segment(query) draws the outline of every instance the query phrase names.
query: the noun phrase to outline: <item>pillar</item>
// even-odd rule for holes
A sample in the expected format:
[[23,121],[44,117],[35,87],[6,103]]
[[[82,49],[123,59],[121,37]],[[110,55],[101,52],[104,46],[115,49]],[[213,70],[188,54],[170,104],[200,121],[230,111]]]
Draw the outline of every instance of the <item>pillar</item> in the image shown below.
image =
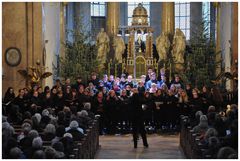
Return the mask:
[[119,23],[120,15],[119,17],[120,9],[119,11],[120,7],[119,2],[107,2],[107,16],[106,27],[106,31],[110,39],[110,52],[108,56],[106,57],[109,59],[113,59],[114,55],[114,52],[112,46],[113,40],[113,36],[117,35],[118,31]]
[[[220,5],[220,14],[221,12],[220,19],[220,38],[219,43],[220,41],[220,47],[222,58],[222,66],[224,67],[224,71],[227,72],[231,72],[231,66],[232,58],[231,47],[232,41],[231,37],[232,25],[232,4],[229,2],[221,2]],[[226,81],[226,89],[228,90],[232,90],[231,84],[232,80],[231,82],[228,78]]]
[[43,5],[43,11],[45,15],[43,19],[44,28],[43,31],[44,40],[47,40],[45,41],[46,55],[46,61],[45,66],[47,69],[45,70],[53,73],[53,75],[45,79],[45,85],[52,87],[54,83],[53,80],[56,79],[57,73],[56,69],[55,69],[57,66],[57,56],[55,55],[59,55],[60,49],[60,2],[44,2]]
[[[237,37],[238,33],[238,3],[236,2],[232,2],[232,50],[233,62],[235,62],[238,60],[238,35]],[[234,64],[236,63],[232,63]]]
[[174,35],[175,27],[175,9],[174,11],[175,6],[174,2],[163,2],[162,5],[162,20],[161,24],[162,28],[162,32],[167,32],[171,35],[173,36]]
[[[218,2],[214,2],[214,5],[216,13],[216,41],[215,39],[216,48],[215,52],[217,53],[221,51],[220,40],[220,15],[221,17],[220,8],[220,3]],[[221,73],[221,63],[219,63],[216,67],[216,72],[215,74],[216,76]],[[219,62],[221,59],[221,54],[217,54],[216,57],[216,62]]]
[[[237,37],[238,33],[238,3],[236,2],[232,2],[232,62],[231,66],[232,64],[232,69],[231,71],[232,73],[235,72],[236,68],[238,68],[238,64],[237,66],[238,60],[238,35]],[[237,90],[237,82],[233,81],[232,86],[233,90]]]
[[119,13],[120,13],[119,10],[119,2],[107,2],[107,32],[109,36],[111,36],[116,35],[118,31],[119,21],[119,16],[120,18]]
[[63,2],[61,2],[60,5],[60,57],[65,57],[65,45],[64,47],[65,39],[65,24],[64,11],[65,13],[67,3]]

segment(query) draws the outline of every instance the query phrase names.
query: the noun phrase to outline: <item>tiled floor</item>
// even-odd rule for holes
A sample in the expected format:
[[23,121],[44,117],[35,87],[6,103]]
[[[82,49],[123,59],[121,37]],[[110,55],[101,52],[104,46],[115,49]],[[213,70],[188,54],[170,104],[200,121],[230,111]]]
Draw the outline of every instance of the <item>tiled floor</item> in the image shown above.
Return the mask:
[[141,137],[138,143],[138,148],[134,150],[133,146],[132,135],[128,134],[130,135],[124,135],[118,136],[110,135],[100,136],[100,146],[101,146],[98,151],[95,158],[98,159],[182,159],[185,157],[182,153],[179,148],[179,135],[158,135],[156,134],[148,135],[148,138],[149,148],[144,148],[142,142]]

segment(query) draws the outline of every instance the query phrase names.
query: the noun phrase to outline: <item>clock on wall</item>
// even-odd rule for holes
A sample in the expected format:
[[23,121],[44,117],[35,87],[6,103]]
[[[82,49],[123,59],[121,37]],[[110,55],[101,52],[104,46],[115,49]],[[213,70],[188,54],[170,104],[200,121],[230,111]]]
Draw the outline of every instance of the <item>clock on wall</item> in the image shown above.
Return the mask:
[[10,66],[18,66],[20,64],[21,60],[21,53],[19,49],[15,47],[10,47],[6,50],[5,55],[5,59],[6,63]]

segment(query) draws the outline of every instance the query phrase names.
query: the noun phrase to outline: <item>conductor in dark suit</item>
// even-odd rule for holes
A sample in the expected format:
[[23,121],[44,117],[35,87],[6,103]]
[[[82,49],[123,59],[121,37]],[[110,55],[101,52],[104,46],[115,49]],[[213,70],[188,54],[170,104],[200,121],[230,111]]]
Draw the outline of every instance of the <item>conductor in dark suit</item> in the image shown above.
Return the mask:
[[137,148],[137,143],[139,132],[142,138],[144,147],[148,147],[147,139],[146,135],[146,131],[144,126],[144,122],[143,111],[142,106],[144,102],[143,101],[144,99],[143,94],[139,94],[138,89],[136,88],[133,89],[133,94],[131,98],[130,97],[130,102],[132,109],[132,128],[134,144],[134,148]]

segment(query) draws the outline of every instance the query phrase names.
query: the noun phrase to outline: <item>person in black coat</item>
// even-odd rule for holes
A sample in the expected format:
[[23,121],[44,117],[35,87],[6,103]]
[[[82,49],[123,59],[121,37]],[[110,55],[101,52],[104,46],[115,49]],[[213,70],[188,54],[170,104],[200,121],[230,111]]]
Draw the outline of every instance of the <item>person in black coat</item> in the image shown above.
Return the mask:
[[33,97],[32,95],[30,103],[31,105],[31,113],[33,113],[31,114],[40,113],[42,109],[42,100],[40,99],[38,91],[34,91],[33,93]]
[[19,95],[13,100],[13,104],[14,104],[19,106],[19,110],[22,114],[26,111],[28,110],[26,104],[25,105],[24,91],[23,89],[19,89]]
[[52,97],[50,92],[47,92],[45,95],[45,96],[43,100],[43,107],[44,109],[49,108],[53,108],[54,107],[53,98],[54,97]]
[[160,129],[162,126],[165,121],[166,123],[166,116],[165,118],[166,110],[167,110],[166,107],[164,100],[165,102],[165,98],[163,94],[162,93],[161,89],[159,89],[152,95],[153,99],[153,105],[152,103],[153,111],[153,117],[155,125],[155,129]]
[[3,101],[4,105],[3,103],[4,107],[3,105],[4,109],[3,107],[3,114],[7,115],[11,110],[11,106],[12,100],[13,102],[15,98],[14,89],[11,87],[9,87],[5,94]]
[[143,95],[139,94],[137,89],[135,87],[133,90],[133,94],[131,98],[130,99],[130,103],[133,111],[132,120],[132,129],[134,144],[134,148],[137,148],[137,144],[138,134],[140,133],[142,138],[144,147],[148,147],[147,137],[146,135],[146,131],[144,126],[143,111],[142,106],[144,102],[143,101]]
[[7,103],[12,101],[15,97],[14,90],[12,87],[9,87],[5,94],[4,98],[3,103]]
[[118,97],[116,95],[114,90],[110,90],[106,99],[106,116],[108,121],[106,122],[107,124],[107,129],[110,134],[114,134],[116,130],[117,122],[119,114],[118,112],[119,102],[120,102]]

